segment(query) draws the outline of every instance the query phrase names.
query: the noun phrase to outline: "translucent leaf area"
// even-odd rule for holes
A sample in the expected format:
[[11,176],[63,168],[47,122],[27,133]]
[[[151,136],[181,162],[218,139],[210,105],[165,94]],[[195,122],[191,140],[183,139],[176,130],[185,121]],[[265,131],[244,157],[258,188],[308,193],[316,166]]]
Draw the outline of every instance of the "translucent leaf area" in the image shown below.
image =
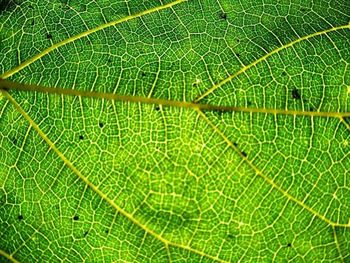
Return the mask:
[[263,0],[126,0],[1,0],[0,5],[0,262],[331,262],[350,263],[350,6],[347,0],[285,0],[281,1]]

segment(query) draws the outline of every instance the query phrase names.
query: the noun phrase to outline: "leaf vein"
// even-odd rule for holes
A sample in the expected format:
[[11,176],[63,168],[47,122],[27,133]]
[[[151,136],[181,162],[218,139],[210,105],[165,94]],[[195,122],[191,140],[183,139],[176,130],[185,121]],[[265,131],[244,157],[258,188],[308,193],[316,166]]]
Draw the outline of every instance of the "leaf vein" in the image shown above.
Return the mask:
[[[24,110],[8,92],[2,91],[3,95],[9,100],[20,113],[30,124],[33,128],[39,135],[49,146],[58,156],[71,171],[75,174],[89,187],[96,193],[105,201],[118,212],[124,216],[147,233],[154,237],[167,246],[171,246],[187,250],[191,252],[218,262],[227,262],[215,256],[213,256],[185,245],[175,243],[168,240],[164,238],[158,234],[148,227],[144,225],[135,218],[131,214],[124,210],[105,194],[75,167],[72,162],[67,159],[64,155],[47,136],[34,121]],[[0,256],[2,251],[0,249]],[[12,261],[16,263],[18,261]]]
[[306,210],[331,226],[348,227],[350,227],[350,224],[343,224],[336,222],[334,222],[329,219],[323,215],[319,213],[310,207],[306,205],[301,201],[297,199],[284,190],[271,179],[269,178],[265,175],[240,151],[238,149],[226,136],[221,130],[212,123],[202,111],[198,109],[197,111],[199,115],[203,118],[214,131],[215,132],[222,137],[225,142],[237,153],[241,156],[255,172],[258,175],[265,181],[275,189],[282,194],[291,201],[292,201],[300,206]]
[[346,29],[350,29],[350,23],[345,25],[330,28],[325,30],[313,33],[297,39],[289,43],[279,47],[259,58],[248,65],[243,67],[225,79],[214,85],[201,95],[197,97],[194,101],[194,102],[198,102],[206,97],[225,84],[237,77],[251,68],[262,62],[266,60],[273,55],[277,53],[290,47],[292,47],[296,44],[308,39],[316,37],[322,35],[327,34],[331,32]]
[[141,12],[136,14],[127,16],[120,19],[103,24],[99,26],[83,32],[64,40],[53,45],[46,49],[29,59],[25,61],[16,67],[2,74],[0,78],[5,79],[15,74],[46,55],[55,50],[70,43],[99,31],[112,26],[115,26],[124,22],[137,18],[172,7],[181,3],[188,1],[189,0],[177,0],[161,6],[155,7]]
[[204,104],[192,102],[170,100],[166,99],[153,98],[129,95],[120,95],[113,93],[109,93],[89,91],[82,91],[71,89],[57,88],[28,84],[23,84],[7,80],[0,80],[0,90],[6,91],[6,90],[29,91],[34,91],[44,93],[85,97],[130,102],[153,104],[174,107],[186,108],[204,111],[236,112],[257,113],[287,115],[299,116],[320,117],[343,118],[350,117],[350,112],[335,112],[313,111],[294,110],[282,109],[255,108],[247,107],[227,106],[223,106],[208,104]]

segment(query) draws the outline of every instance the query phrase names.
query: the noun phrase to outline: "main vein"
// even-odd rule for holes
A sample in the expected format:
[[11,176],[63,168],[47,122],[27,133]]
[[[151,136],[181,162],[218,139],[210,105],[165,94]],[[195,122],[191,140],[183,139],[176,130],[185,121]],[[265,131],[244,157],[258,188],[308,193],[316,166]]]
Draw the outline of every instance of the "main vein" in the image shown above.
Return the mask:
[[189,0],[176,0],[176,1],[160,6],[155,7],[141,12],[139,13],[124,17],[120,19],[106,23],[94,28],[88,30],[57,43],[46,49],[29,59],[22,63],[16,67],[2,74],[0,78],[5,79],[13,75],[44,56],[60,47],[68,44],[91,34],[109,27],[114,26],[133,19],[141,17],[145,15],[163,10],[184,2]]
[[0,80],[0,90],[34,91],[37,92],[54,94],[98,98],[120,101],[141,103],[150,104],[154,104],[173,107],[188,108],[196,110],[207,111],[230,112],[264,113],[267,114],[290,115],[301,116],[326,117],[343,118],[350,117],[350,112],[334,112],[312,111],[281,109],[275,109],[257,108],[234,106],[224,106],[181,101],[147,97],[127,95],[120,95],[112,93],[85,91],[70,89],[48,87],[37,85],[27,84],[23,84],[7,80]]

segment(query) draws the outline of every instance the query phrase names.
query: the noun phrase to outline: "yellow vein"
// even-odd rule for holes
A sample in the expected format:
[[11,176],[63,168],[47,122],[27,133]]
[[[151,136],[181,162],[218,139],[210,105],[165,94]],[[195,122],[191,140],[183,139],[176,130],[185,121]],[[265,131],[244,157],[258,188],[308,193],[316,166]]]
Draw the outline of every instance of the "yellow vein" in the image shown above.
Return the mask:
[[22,244],[17,247],[11,254],[11,256],[15,256],[18,251],[23,247],[31,240],[33,240],[34,236],[38,234],[39,232],[39,231],[44,224],[43,222],[38,228],[39,229],[34,229],[33,233],[24,241],[23,240]]
[[333,233],[334,237],[334,241],[335,241],[338,252],[341,259],[341,262],[343,263],[345,262],[343,257],[341,251],[339,243],[336,232],[336,230],[334,226],[332,226]]
[[74,166],[55,145],[46,135],[35,122],[24,110],[8,92],[2,91],[4,96],[9,100],[20,113],[29,123],[33,128],[39,135],[59,157],[63,161],[65,165],[69,168],[87,185],[113,208],[147,233],[153,236],[160,241],[166,245],[176,247],[190,251],[203,257],[206,257],[215,261],[224,263],[225,261],[221,260],[216,256],[208,255],[201,251],[192,248],[188,246],[171,242],[159,235],[151,229],[144,225],[135,218],[131,214],[124,210],[120,207],[111,199],[106,195],[95,185]]
[[[346,123],[348,122],[344,119],[346,118],[344,115],[343,117],[339,117],[342,124],[343,123],[345,125],[346,129],[350,131],[350,127],[349,123]],[[350,223],[350,217],[349,219],[349,225]]]
[[54,94],[75,96],[104,99],[129,102],[152,104],[174,107],[186,108],[205,111],[234,112],[259,113],[284,115],[303,116],[324,117],[343,118],[350,117],[350,112],[325,112],[313,111],[291,110],[276,109],[254,108],[245,107],[225,106],[214,105],[191,102],[179,101],[155,98],[151,98],[139,96],[125,95],[120,95],[111,93],[88,91],[83,91],[71,89],[55,88],[29,84],[23,84],[7,80],[0,80],[0,90],[34,91],[37,92]]
[[278,48],[277,48],[256,60],[250,64],[241,68],[240,70],[231,75],[227,78],[216,84],[206,91],[206,92],[195,99],[194,102],[198,102],[213,92],[220,87],[246,71],[251,68],[255,66],[259,63],[266,60],[267,59],[271,56],[298,43],[308,39],[335,31],[345,29],[350,29],[350,24],[346,24],[348,25],[344,25],[317,32],[313,33],[314,34],[307,35],[289,43]]
[[344,118],[345,117],[340,117],[340,121],[344,124],[346,128],[350,131],[350,126],[346,121]]
[[168,245],[166,244],[165,243],[166,252],[167,250],[168,262],[171,263],[172,263],[172,257],[171,259],[170,249]]
[[136,14],[131,15],[99,26],[86,31],[71,37],[55,44],[29,59],[22,63],[16,67],[2,74],[0,77],[4,79],[9,77],[18,72],[26,67],[54,50],[58,49],[60,47],[77,40],[87,36],[91,34],[109,27],[114,26],[133,19],[141,17],[148,14],[166,9],[176,5],[188,1],[186,0],[176,0],[176,1],[160,6],[149,9]]
[[12,255],[10,255],[4,251],[0,249],[0,255],[5,257],[6,258],[10,261],[14,263],[18,263],[20,262],[15,259],[15,257],[14,259]]
[[236,152],[240,155],[242,159],[244,159],[255,172],[255,173],[261,177],[269,184],[278,191],[290,200],[294,202],[302,207],[325,222],[332,226],[349,227],[350,227],[350,224],[341,224],[333,222],[327,218],[323,215],[314,210],[299,200],[294,197],[284,190],[272,180],[261,172],[245,155],[241,153],[238,149],[228,138],[219,128],[214,125],[202,111],[198,110],[197,109],[198,114],[206,121],[219,136],[222,137],[225,142]]

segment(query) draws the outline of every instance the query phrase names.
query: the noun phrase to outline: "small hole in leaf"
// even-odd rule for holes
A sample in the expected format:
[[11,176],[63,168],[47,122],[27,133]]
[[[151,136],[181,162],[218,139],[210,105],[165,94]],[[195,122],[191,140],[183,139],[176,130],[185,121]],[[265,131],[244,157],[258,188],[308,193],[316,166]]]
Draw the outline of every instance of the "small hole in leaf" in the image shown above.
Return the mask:
[[13,137],[12,142],[14,145],[17,145],[17,140],[18,139],[14,138]]
[[52,35],[49,33],[46,35],[47,39],[52,39]]
[[[9,88],[7,87],[2,87],[1,89],[5,91],[9,91]],[[3,79],[1,78],[0,78],[1,81]]]
[[160,106],[158,105],[156,105],[155,108],[156,111],[159,111],[160,110]]
[[220,13],[220,18],[224,20],[228,19],[227,18],[227,14],[225,12],[221,12],[223,13]]
[[84,238],[85,237],[88,235],[88,231],[87,230],[84,234]]
[[79,216],[77,215],[76,214],[73,218],[73,220],[77,221],[78,219],[79,221]]
[[233,144],[236,148],[238,145],[238,143],[234,142]]
[[285,71],[284,71],[280,74],[283,76],[287,76],[287,72]]
[[293,89],[292,92],[292,97],[293,99],[297,99],[297,100],[301,99],[301,96],[298,90],[297,89]]
[[18,220],[21,220],[19,221],[23,220],[23,216],[22,215],[18,215]]
[[83,134],[82,136],[81,134],[79,137],[80,140],[83,140],[84,138]]
[[104,125],[101,121],[99,124],[100,129],[101,127],[102,129]]
[[289,243],[288,242],[287,247],[291,247],[291,243]]
[[236,55],[239,59],[240,55],[239,52],[238,54],[237,52]]
[[108,228],[106,231],[105,229],[105,233],[108,234],[109,232]]
[[145,77],[146,75],[145,71],[144,73],[143,71],[141,74],[142,77]]
[[247,157],[247,153],[243,151],[240,153],[245,157]]

